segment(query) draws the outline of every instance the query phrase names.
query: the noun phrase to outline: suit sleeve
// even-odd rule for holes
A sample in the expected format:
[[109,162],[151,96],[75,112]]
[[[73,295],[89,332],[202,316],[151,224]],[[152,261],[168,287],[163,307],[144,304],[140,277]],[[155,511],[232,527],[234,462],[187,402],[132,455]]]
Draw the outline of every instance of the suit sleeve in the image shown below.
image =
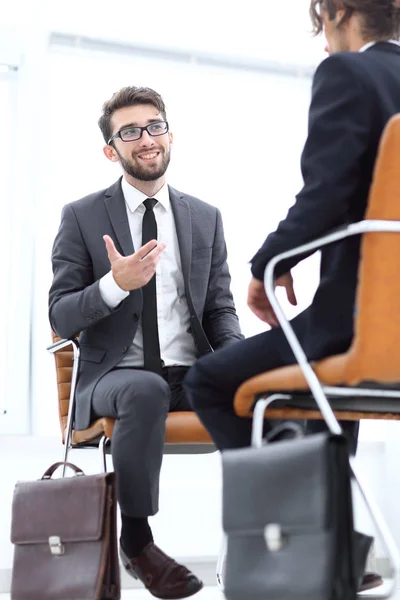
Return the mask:
[[[308,242],[325,234],[340,224],[344,224],[349,205],[362,177],[361,168],[361,160],[367,149],[372,121],[371,111],[366,90],[343,55],[333,55],[325,60],[318,68],[314,77],[309,117],[308,137],[302,154],[301,163],[304,185],[284,220],[280,222],[276,231],[270,234],[252,260],[252,275],[262,281],[266,265],[274,256]],[[279,276],[287,272],[301,260],[305,259],[304,255],[281,262],[277,265],[275,275]]]
[[53,279],[49,294],[49,317],[52,328],[61,338],[69,338],[79,333],[91,325],[109,315],[112,311],[103,300],[99,288],[99,281],[94,281],[91,258],[84,242],[73,208],[68,204],[63,210],[60,227],[54,242],[52,255]]
[[227,262],[227,253],[222,221],[220,211],[216,209],[216,224],[215,235],[212,250],[212,258],[210,275],[206,297],[205,306],[202,324],[207,337],[211,345],[214,349],[244,338],[241,332],[238,318],[236,312],[233,298],[230,288],[231,279]]

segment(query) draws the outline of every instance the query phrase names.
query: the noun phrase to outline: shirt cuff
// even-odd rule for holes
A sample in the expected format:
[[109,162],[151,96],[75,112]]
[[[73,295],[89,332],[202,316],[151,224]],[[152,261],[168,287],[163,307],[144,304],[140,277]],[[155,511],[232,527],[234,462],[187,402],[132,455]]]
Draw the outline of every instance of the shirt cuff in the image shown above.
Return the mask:
[[110,309],[116,308],[125,298],[129,296],[129,292],[121,289],[114,279],[111,270],[106,275],[101,278],[99,282],[99,288],[102,299],[107,304]]

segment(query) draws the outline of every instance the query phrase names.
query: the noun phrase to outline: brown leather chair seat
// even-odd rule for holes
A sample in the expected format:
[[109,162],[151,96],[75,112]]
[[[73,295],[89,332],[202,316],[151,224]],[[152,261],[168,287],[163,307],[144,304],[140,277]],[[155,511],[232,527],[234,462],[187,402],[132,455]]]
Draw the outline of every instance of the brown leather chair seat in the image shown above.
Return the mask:
[[[181,446],[191,453],[191,446],[196,449],[196,453],[203,451],[207,453],[216,449],[209,435],[194,412],[169,412],[166,424],[166,445]],[[73,359],[73,353],[71,345],[54,352],[57,376],[59,417],[63,443],[65,443],[70,399]],[[114,419],[104,417],[94,421],[86,430],[77,430],[72,432],[72,446],[89,442],[95,440],[103,435],[111,439],[115,422]],[[52,332],[53,343],[59,342],[60,338]]]

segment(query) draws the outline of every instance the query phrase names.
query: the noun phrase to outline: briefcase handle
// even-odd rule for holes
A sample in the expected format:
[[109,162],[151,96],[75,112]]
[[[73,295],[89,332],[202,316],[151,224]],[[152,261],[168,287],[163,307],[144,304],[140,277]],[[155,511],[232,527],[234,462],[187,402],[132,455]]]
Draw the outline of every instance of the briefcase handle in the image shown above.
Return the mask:
[[255,407],[252,426],[252,431],[251,446],[257,448],[261,448],[266,444],[291,439],[298,439],[304,437],[304,428],[299,424],[292,421],[286,421],[273,428],[266,436],[263,435],[264,415],[267,405],[266,401],[261,400],[257,402]]
[[76,476],[83,476],[84,472],[80,468],[73,464],[69,462],[64,462],[60,461],[55,463],[49,467],[43,475],[41,479],[43,480],[47,479],[51,479],[52,476],[57,469],[61,466],[63,466],[68,467],[74,471]]

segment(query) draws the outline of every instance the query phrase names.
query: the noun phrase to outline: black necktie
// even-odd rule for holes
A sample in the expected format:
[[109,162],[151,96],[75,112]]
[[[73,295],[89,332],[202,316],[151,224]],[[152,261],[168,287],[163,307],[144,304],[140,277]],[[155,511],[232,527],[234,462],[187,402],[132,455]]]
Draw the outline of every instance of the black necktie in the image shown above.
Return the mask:
[[[143,296],[142,326],[143,330],[144,369],[157,373],[162,374],[162,366],[161,362],[158,329],[157,314],[156,275],[142,288]],[[143,203],[146,209],[142,223],[142,245],[153,239],[157,239],[157,224],[153,209],[158,200],[152,198],[148,198]]]

